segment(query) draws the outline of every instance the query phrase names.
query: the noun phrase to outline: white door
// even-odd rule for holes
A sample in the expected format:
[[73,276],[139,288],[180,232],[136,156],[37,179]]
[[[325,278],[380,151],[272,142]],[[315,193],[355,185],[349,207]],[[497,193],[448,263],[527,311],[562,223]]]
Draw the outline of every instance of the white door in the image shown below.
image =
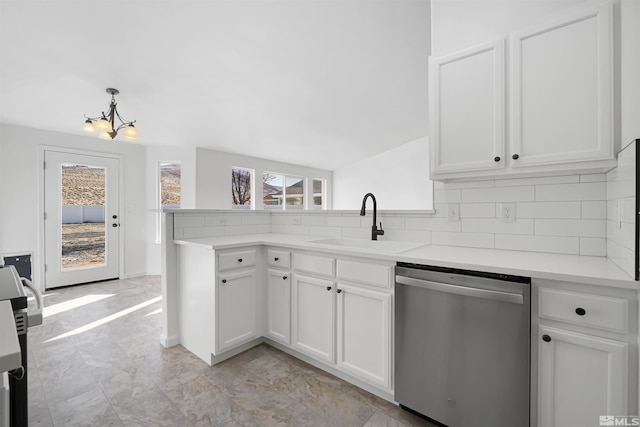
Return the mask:
[[119,249],[120,227],[119,196],[119,160],[114,158],[50,151],[45,151],[44,191],[45,245],[45,288],[49,288],[119,278]]
[[311,356],[323,361],[334,363],[335,317],[335,283],[331,281],[296,275],[294,279],[293,300],[293,344],[295,348]]
[[539,359],[538,386],[538,425],[548,427],[572,427],[597,426],[601,415],[626,415],[628,369],[626,368],[627,350],[626,343],[540,325],[538,335],[538,355]]
[[290,274],[287,272],[273,270],[269,270],[267,280],[267,297],[268,301],[267,308],[267,335],[272,338],[288,345],[290,344],[290,308],[291,304],[290,291]]
[[390,390],[391,366],[391,298],[390,293],[385,293],[339,283],[338,286],[341,291],[338,295],[338,353],[337,362],[340,368],[372,384]]
[[222,275],[216,288],[217,294],[217,338],[216,355],[234,347],[249,341],[257,336],[256,315],[256,289],[255,270],[238,272]]

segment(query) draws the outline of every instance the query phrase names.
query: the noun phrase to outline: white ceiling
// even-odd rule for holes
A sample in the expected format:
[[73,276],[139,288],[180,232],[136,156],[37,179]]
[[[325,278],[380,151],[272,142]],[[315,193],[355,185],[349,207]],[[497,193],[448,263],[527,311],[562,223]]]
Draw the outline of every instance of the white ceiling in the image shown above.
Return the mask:
[[108,108],[107,86],[119,89],[118,109],[126,120],[137,120],[141,144],[174,146],[196,146],[332,170],[427,135],[427,59],[430,47],[429,0],[239,0],[221,1],[173,0],[86,0],[66,1],[0,0],[0,122],[80,135],[84,115],[95,116]]

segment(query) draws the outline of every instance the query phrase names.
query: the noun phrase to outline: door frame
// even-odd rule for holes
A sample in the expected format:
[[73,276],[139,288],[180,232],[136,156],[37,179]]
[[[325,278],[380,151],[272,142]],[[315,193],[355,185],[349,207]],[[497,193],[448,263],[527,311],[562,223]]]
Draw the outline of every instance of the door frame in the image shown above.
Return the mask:
[[119,164],[118,179],[118,193],[119,211],[118,215],[121,225],[119,229],[120,236],[118,244],[119,260],[118,274],[120,278],[124,278],[124,230],[127,220],[123,221],[124,203],[124,156],[116,153],[86,150],[67,147],[46,145],[38,145],[37,188],[37,211],[39,216],[38,225],[38,236],[37,251],[32,260],[32,272],[34,279],[34,284],[41,292],[45,292],[45,263],[46,259],[45,250],[45,175],[44,171],[45,151],[51,151],[59,153],[100,157],[118,160]]

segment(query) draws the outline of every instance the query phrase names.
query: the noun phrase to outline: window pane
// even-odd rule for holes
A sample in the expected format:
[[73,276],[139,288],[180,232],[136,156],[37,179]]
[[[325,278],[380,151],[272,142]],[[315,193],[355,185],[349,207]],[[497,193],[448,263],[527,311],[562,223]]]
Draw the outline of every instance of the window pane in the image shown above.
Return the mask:
[[264,209],[283,209],[283,204],[284,176],[276,174],[264,173],[263,178],[263,201]]
[[232,209],[252,209],[252,193],[253,171],[251,170],[239,168],[232,168]]
[[292,177],[286,176],[286,186],[285,190],[286,206],[287,209],[303,209],[304,203],[304,179],[297,177]]
[[176,162],[169,163],[159,163],[160,183],[160,208],[179,208],[181,203],[181,164]]
[[320,179],[313,179],[313,209],[324,209],[324,180]]

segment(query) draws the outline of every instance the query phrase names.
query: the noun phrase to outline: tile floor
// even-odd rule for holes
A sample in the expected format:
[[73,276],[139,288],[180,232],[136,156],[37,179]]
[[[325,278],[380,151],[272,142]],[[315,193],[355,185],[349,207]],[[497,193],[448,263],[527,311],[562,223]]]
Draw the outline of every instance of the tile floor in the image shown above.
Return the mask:
[[265,344],[258,346],[213,367],[208,366],[181,346],[165,349],[159,344],[161,303],[159,276],[137,278],[70,287],[46,292],[44,325],[29,329],[29,359],[30,426],[346,426],[432,426],[426,422],[375,396]]

